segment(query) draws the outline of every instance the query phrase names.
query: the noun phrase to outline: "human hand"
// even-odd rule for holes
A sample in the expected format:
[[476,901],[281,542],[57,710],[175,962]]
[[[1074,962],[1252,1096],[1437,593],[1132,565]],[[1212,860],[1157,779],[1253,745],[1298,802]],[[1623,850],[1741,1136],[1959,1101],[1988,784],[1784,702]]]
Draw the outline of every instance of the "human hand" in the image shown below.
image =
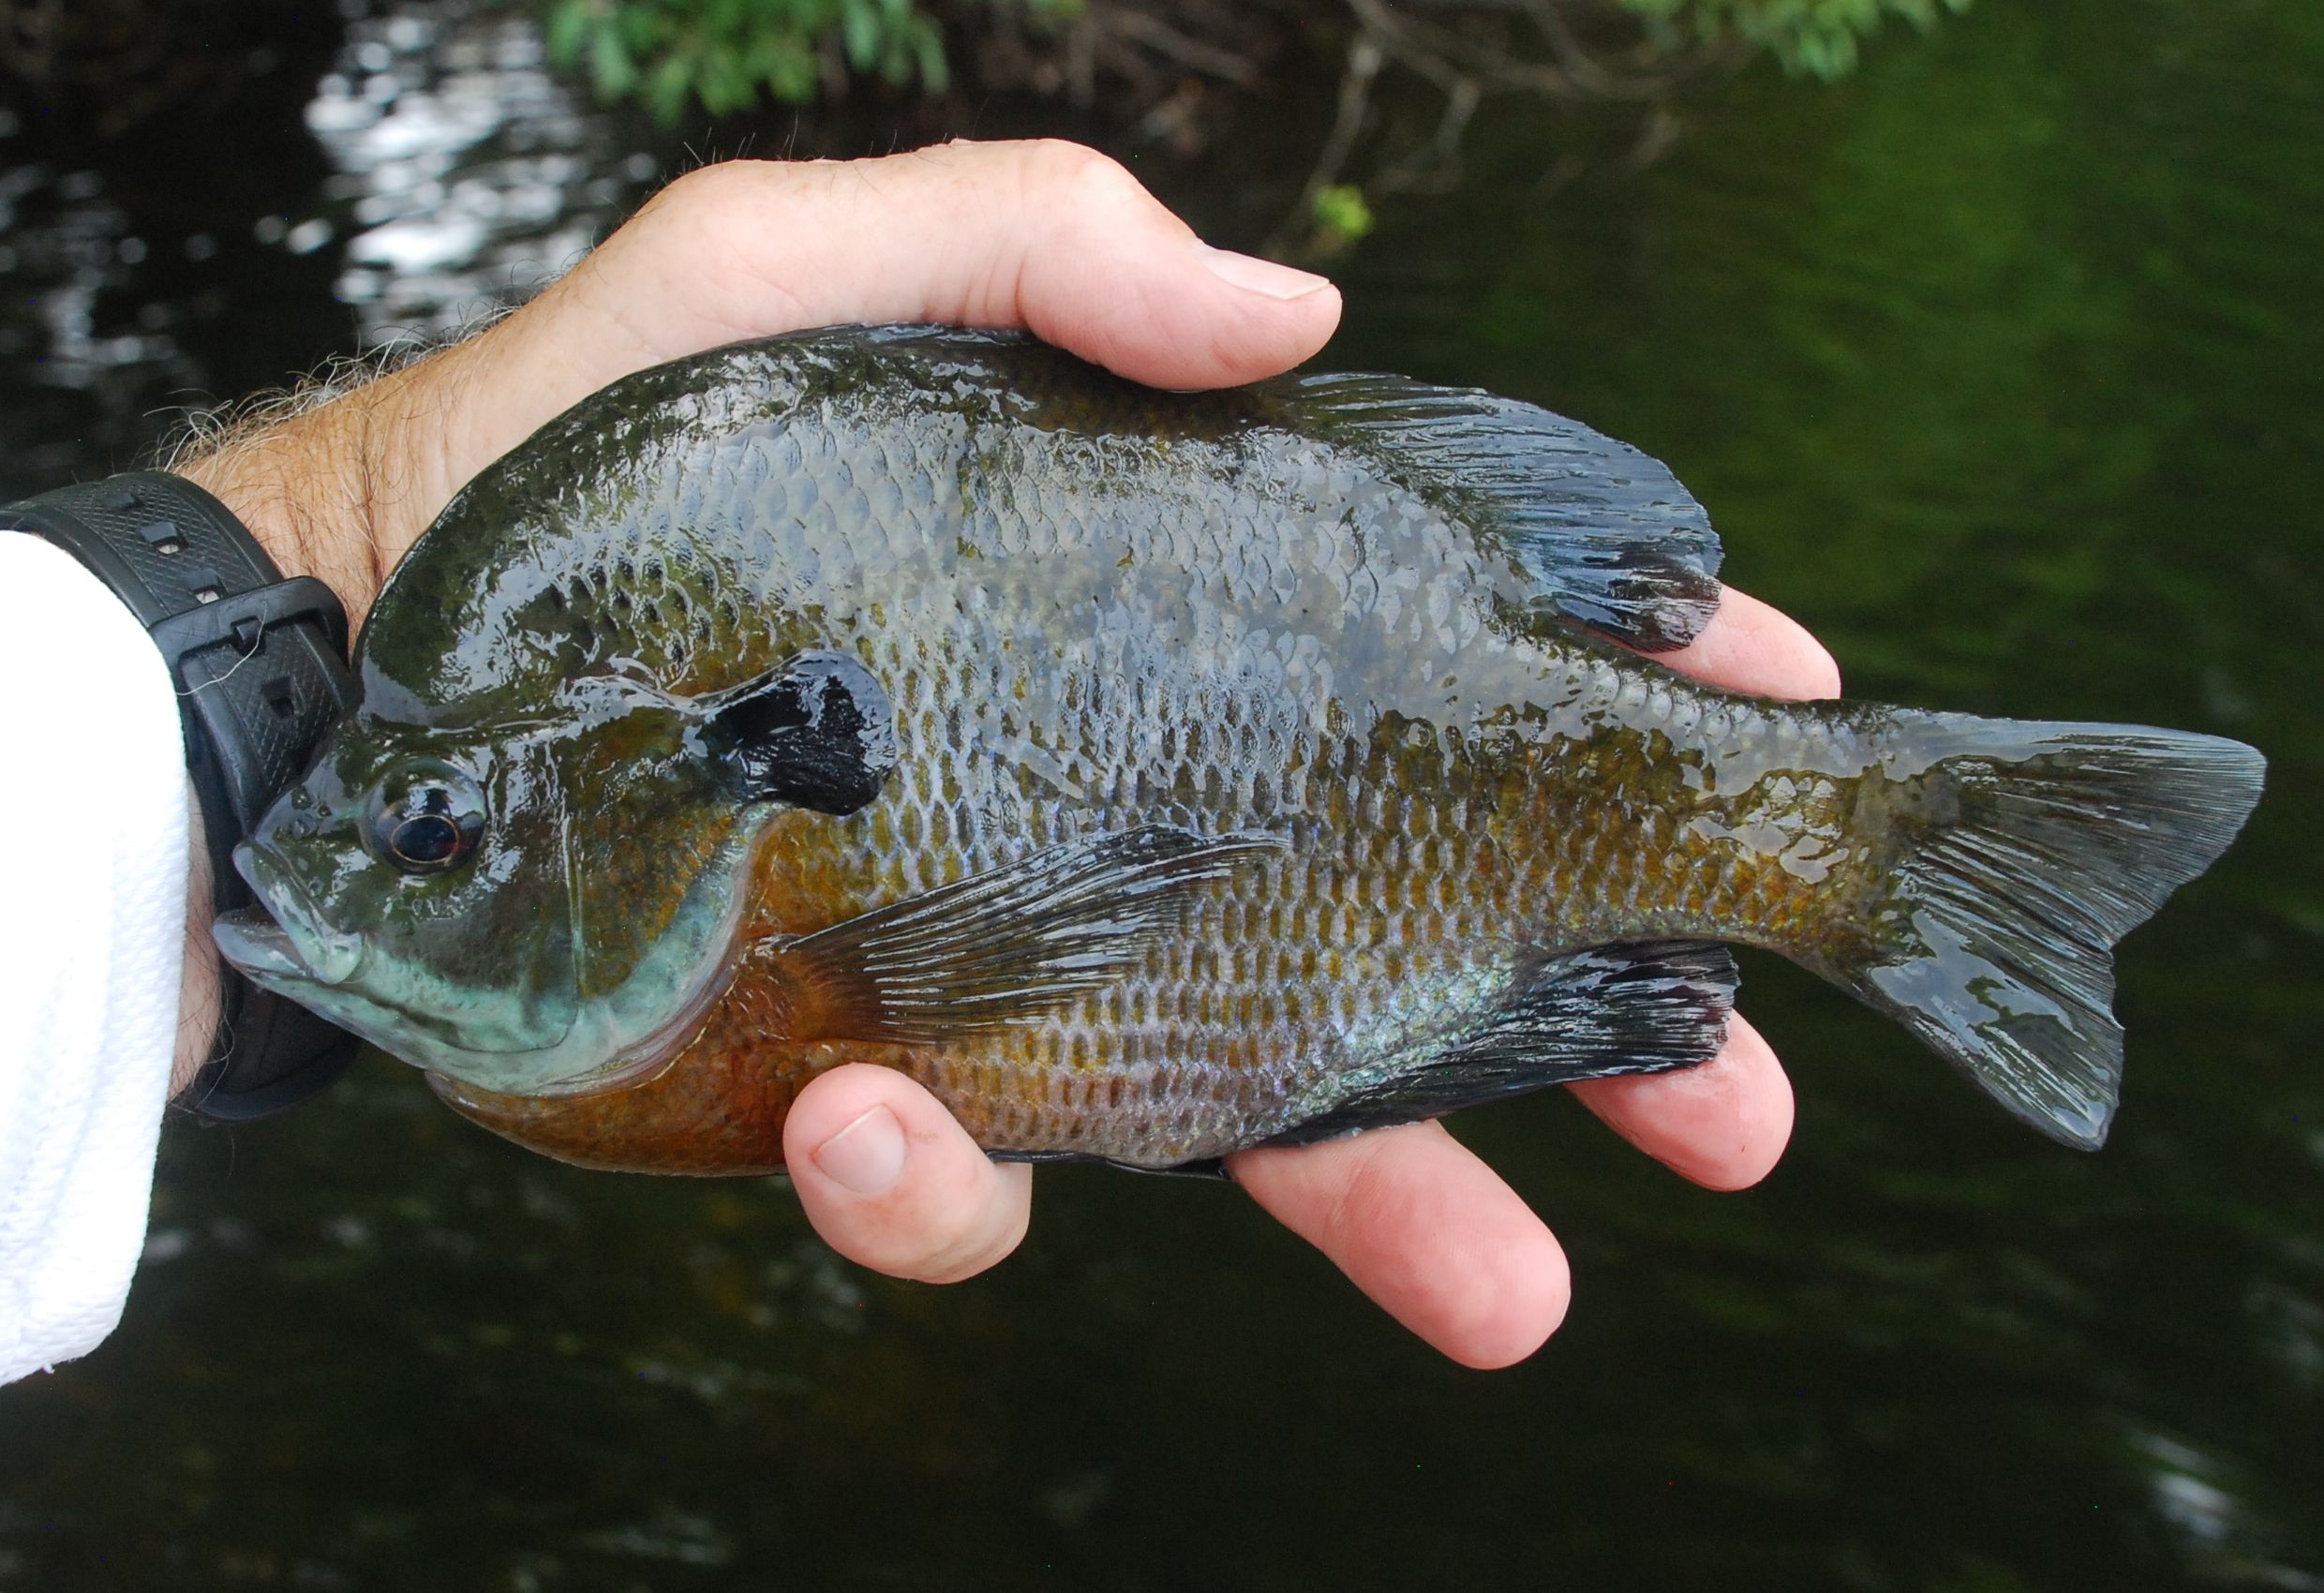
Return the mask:
[[[842,322],[921,321],[1021,327],[1135,380],[1175,389],[1238,384],[1283,371],[1318,350],[1337,324],[1339,298],[1322,278],[1204,246],[1113,162],[1068,144],[948,145],[886,159],[842,163],[728,163],[674,182],[567,276],[483,335],[182,469],[235,508],[287,570],[325,578],[359,618],[391,567],[465,481],[571,403],[632,371],[733,340]],[[1234,1179],[1408,1327],[1458,1362],[1503,1365],[1531,1353],[1562,1318],[1570,1294],[1565,1258],[1545,1226],[1481,1162],[1432,1123],[1321,1146],[1247,1152],[1229,1160]],[[841,1254],[894,1275],[946,1282],[989,1268],[1021,1239],[1029,1213],[1031,1169],[991,1163],[930,1094],[898,1072],[854,1065],[822,1076],[800,1092],[784,1126],[785,1156],[808,1218]],[[1773,1053],[1739,1019],[1718,1059],[1691,1072],[1577,1086],[1591,1109],[1631,1141],[1698,1183],[1737,1188],[1765,1174],[1789,1137],[1792,1097]],[[1787,697],[1836,692],[1832,661],[1796,624],[1732,592],[1700,641],[1663,661],[1721,684]]]

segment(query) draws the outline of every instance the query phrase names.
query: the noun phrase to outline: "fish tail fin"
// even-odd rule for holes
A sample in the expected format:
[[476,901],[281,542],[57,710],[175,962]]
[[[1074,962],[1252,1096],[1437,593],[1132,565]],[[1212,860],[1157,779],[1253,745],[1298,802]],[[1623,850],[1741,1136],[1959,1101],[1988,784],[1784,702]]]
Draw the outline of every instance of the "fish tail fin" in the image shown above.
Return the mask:
[[2069,1145],[2091,1150],[2103,1143],[2116,1108],[2123,1063],[2122,1030],[2113,1016],[2112,946],[2226,850],[2258,799],[2266,766],[2259,752],[2238,742],[2197,734],[2118,725],[2023,722],[1930,713],[1900,721],[1885,749],[1890,778],[1902,780],[1898,858],[1884,876],[1861,938],[1845,955],[1812,959],[1818,969],[1900,1022],[2021,1120]]

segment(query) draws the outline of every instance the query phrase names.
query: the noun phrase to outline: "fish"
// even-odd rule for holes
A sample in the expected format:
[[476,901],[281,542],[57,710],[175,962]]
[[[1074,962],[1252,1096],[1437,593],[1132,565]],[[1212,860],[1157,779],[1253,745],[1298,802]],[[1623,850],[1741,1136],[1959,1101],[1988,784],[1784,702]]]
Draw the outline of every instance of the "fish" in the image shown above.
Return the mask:
[[1894,1019],[2025,1124],[2077,1148],[2102,1143],[2121,1096],[2111,947],[2224,851],[2260,797],[2265,760],[2240,742],[2153,727],[2000,720],[1855,701],[1775,702],[1693,681],[1655,661],[1699,634],[1719,603],[1721,545],[1700,503],[1643,452],[1527,403],[1385,375],[1304,373],[1201,395],[1147,390],[1020,334],[907,326],[835,328],[737,344],[632,375],[557,417],[462,489],[386,580],[354,649],[361,699],[235,855],[257,901],[213,931],[233,967],[419,1067],[451,1108],[515,1142],[583,1166],[705,1176],[780,1172],[783,1115],[801,1086],[833,1065],[868,1061],[916,1078],[996,1157],[1212,1174],[1236,1150],[1322,1140],[1572,1081],[1700,1065],[1721,1046],[1737,980],[1731,945],[1773,949]]

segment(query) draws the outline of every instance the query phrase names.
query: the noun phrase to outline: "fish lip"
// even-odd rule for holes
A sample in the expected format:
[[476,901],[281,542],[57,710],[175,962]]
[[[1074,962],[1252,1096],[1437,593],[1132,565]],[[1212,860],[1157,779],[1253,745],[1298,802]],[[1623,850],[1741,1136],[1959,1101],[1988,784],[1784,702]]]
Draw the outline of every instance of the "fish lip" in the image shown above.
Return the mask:
[[211,925],[212,941],[230,963],[246,975],[320,982],[315,970],[299,955],[294,943],[263,907],[252,906],[219,915]]
[[246,841],[234,848],[231,861],[253,893],[254,905],[219,916],[212,924],[212,937],[223,957],[246,975],[331,986],[343,984],[352,977],[363,958],[362,937],[355,932],[326,930],[294,881],[265,865]]

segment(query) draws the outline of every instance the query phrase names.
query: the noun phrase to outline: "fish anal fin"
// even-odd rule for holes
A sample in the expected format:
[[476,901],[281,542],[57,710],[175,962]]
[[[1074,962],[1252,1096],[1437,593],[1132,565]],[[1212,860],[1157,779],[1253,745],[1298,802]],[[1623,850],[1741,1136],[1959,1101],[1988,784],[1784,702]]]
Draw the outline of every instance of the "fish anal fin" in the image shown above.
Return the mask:
[[1714,943],[1662,941],[1619,944],[1527,958],[1518,966],[1502,999],[1467,1028],[1316,1116],[1269,1139],[1277,1144],[1312,1143],[1381,1126],[1437,1117],[1466,1107],[1583,1079],[1681,1069],[1711,1060],[1723,1042],[1738,975],[1729,950]]
[[1040,1165],[1080,1165],[1098,1166],[1148,1175],[1190,1178],[1220,1182],[1230,1181],[1222,1156],[1208,1156],[1171,1165],[1155,1167],[1085,1153],[1044,1151],[1033,1152],[1000,1150],[987,1153],[992,1162]]
[[1539,408],[1478,391],[1438,388],[1394,376],[1327,375],[1292,379],[1272,386],[1303,427],[1358,448],[1408,490],[1486,532],[1499,535],[1537,590],[1538,606],[1646,652],[1670,651],[1695,639],[1719,605],[1721,545],[1705,511],[1667,468],[1635,448]]
[[1178,920],[1199,889],[1277,854],[1284,843],[1270,836],[1208,838],[1173,826],[1151,826],[1068,842],[948,886],[877,908],[796,940],[763,942],[752,951],[790,990],[797,1037],[934,1043],[1039,1017],[1117,980]]

